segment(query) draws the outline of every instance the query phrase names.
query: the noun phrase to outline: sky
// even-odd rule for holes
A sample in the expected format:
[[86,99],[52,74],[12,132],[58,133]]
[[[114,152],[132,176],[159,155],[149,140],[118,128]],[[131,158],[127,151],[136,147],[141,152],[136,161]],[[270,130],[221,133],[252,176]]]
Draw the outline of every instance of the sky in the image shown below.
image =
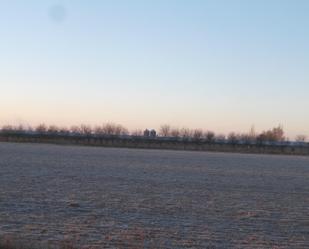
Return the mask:
[[221,133],[248,131],[253,124],[258,132],[281,124],[290,138],[300,133],[309,136],[309,97],[309,1],[303,0],[116,0],[69,1],[37,0],[11,0],[0,2],[0,125],[5,123],[34,125],[44,122],[49,124],[68,125],[85,123],[95,125],[110,122],[119,123],[131,129],[157,128],[166,123],[178,127],[200,128]]

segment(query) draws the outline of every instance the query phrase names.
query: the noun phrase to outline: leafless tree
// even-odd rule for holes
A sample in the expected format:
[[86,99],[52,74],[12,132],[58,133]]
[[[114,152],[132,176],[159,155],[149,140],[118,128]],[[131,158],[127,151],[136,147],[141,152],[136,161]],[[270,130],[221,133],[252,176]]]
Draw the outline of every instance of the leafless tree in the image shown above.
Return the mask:
[[298,142],[306,142],[307,137],[304,135],[297,135],[295,141]]
[[215,136],[215,141],[219,142],[223,142],[226,141],[226,136],[223,134],[219,134]]
[[230,132],[232,133],[229,133],[228,138],[228,142],[232,144],[236,144],[239,140],[239,135],[234,132]]
[[280,125],[277,127],[273,128],[272,132],[274,137],[275,141],[283,141],[285,140],[283,127],[284,126]]
[[21,124],[19,125],[15,128],[16,130],[16,132],[20,133],[24,133],[26,130],[26,128]]
[[166,137],[170,136],[170,133],[171,129],[170,125],[166,124],[165,124],[160,127],[160,131],[159,132],[161,136]]
[[114,135],[114,124],[110,123],[107,123],[102,126],[104,134],[107,135]]
[[100,129],[100,133],[106,135],[117,135],[117,136],[121,135],[125,135],[129,134],[129,130],[121,125],[112,123],[107,123],[103,125],[102,126]]
[[205,136],[206,142],[211,143],[213,143],[215,140],[215,133],[211,131],[207,131],[204,136]]
[[117,125],[114,125],[114,135],[118,135],[117,136],[121,135],[125,135],[129,134],[129,130],[128,132],[127,128],[123,127],[124,126],[117,124],[119,125],[115,124]]
[[181,136],[183,140],[189,140],[192,136],[193,135],[191,130],[187,128],[182,128],[180,131],[180,136]]
[[193,140],[197,142],[202,140],[203,136],[203,130],[201,129],[195,129],[193,132]]
[[238,139],[243,142],[248,144],[251,143],[255,142],[257,139],[257,138],[254,126],[252,126],[249,131],[248,133],[238,134],[239,138]]
[[69,134],[70,132],[70,131],[67,127],[63,126],[62,127],[58,127],[58,132],[62,135]]
[[170,132],[170,135],[175,138],[178,138],[180,135],[180,130],[177,128],[172,128]]
[[92,130],[91,126],[83,124],[80,126],[81,135],[82,134],[88,136],[92,134]]
[[94,130],[93,130],[95,135],[101,136],[105,134],[104,132],[104,128],[101,126],[95,126]]
[[47,128],[47,132],[50,133],[55,134],[59,132],[59,128],[55,125],[51,125]]
[[133,136],[143,136],[143,131],[139,129],[137,129],[131,132],[132,137]]
[[14,127],[11,125],[6,125],[2,126],[2,129],[1,129],[3,133],[10,133],[14,131]]
[[250,129],[248,136],[250,140],[251,141],[255,141],[257,136],[254,125],[252,125],[252,127]]
[[261,142],[266,142],[264,141],[271,142],[281,142],[285,140],[283,127],[280,125],[277,127],[273,128],[273,129],[262,132],[257,138],[258,141]]
[[70,130],[72,133],[78,135],[76,134],[81,134],[81,130],[79,126],[71,126]]
[[40,134],[43,134],[47,132],[47,128],[45,124],[39,124],[35,129],[36,132]]
[[[230,133],[227,138],[223,135],[218,135],[216,136],[214,132],[208,131],[205,133],[200,129],[191,130],[187,128],[177,129],[179,128],[174,128],[167,124],[161,126],[159,134],[164,137],[173,137],[177,138],[180,137],[184,140],[201,141],[204,139],[208,142],[223,142],[228,141],[232,143],[244,142],[248,143],[253,141],[262,142],[281,142],[286,140],[284,133],[283,127],[280,125],[271,129],[262,132],[261,134],[257,135],[253,125],[248,133],[238,134],[234,132]],[[45,124],[41,124],[34,128],[33,130],[31,126],[26,128],[22,126],[18,126],[6,125],[2,126],[0,130],[2,134],[8,133],[9,134],[17,134],[25,132],[35,131],[39,134],[59,134],[64,135],[70,132],[76,135],[84,134],[88,136],[93,134],[100,135],[108,135],[115,136],[128,135],[129,131],[122,125],[111,123],[107,123],[100,126],[96,126],[93,130],[90,125],[72,126],[69,131],[66,127],[58,127],[55,125],[46,126]],[[307,138],[305,135],[298,135],[294,140],[298,142],[306,142]],[[143,132],[140,130],[136,130],[130,133],[133,136],[142,136]],[[156,132],[152,130],[153,137],[156,137]]]

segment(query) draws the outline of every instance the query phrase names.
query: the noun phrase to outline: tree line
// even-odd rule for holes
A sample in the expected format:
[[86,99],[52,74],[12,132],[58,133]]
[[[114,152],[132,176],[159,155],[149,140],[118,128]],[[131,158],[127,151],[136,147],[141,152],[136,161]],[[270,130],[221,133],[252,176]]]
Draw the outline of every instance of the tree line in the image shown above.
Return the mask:
[[[202,129],[189,129],[185,128],[179,129],[166,124],[161,126],[159,134],[165,137],[177,137],[199,141],[215,142],[218,141],[226,141],[230,143],[237,143],[241,142],[245,143],[274,142],[272,143],[280,142],[284,142],[288,140],[288,139],[285,135],[283,127],[280,125],[271,129],[263,131],[258,134],[252,126],[248,133],[241,133],[231,132],[227,135],[221,134],[217,134],[212,131],[205,131]],[[295,139],[296,142],[306,142],[307,139],[305,135],[298,135]]]
[[[278,143],[287,141],[283,128],[281,125],[265,131],[257,134],[253,126],[249,132],[243,133],[230,132],[228,135],[222,134],[216,134],[215,132],[207,130],[199,129],[179,128],[173,127],[167,124],[163,124],[159,129],[157,135],[159,138],[189,141],[213,143],[217,142],[240,143]],[[20,126],[5,125],[1,127],[1,134],[25,134],[54,135],[99,136],[121,136],[144,137],[144,131],[140,129],[131,131],[119,124],[107,123],[97,126],[92,126],[84,124],[76,126],[71,126],[70,128],[53,125],[40,124],[35,127],[18,125]],[[298,135],[295,139],[295,141],[304,143],[307,139],[305,135]]]

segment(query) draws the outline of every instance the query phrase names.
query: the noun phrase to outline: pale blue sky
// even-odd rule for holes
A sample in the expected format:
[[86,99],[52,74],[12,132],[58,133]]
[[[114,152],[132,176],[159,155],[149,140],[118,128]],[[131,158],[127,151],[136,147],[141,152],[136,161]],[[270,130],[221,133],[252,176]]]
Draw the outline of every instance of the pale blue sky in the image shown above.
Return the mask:
[[67,125],[83,123],[96,124],[110,121],[120,123],[130,128],[157,128],[163,123],[183,127],[211,129],[218,132],[247,131],[253,123],[258,131],[280,124],[284,126],[289,136],[293,137],[297,134],[309,134],[309,118],[307,114],[309,105],[309,1],[303,0],[203,0],[95,0],[89,1],[12,0],[0,2],[0,31],[0,124],[18,122],[35,124],[43,122]]

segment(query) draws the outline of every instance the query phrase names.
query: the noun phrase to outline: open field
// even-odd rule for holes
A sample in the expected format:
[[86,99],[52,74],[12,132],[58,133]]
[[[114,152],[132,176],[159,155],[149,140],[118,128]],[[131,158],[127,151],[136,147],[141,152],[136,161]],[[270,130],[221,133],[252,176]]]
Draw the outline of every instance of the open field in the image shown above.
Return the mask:
[[70,241],[81,247],[105,248],[309,248],[309,157],[217,153],[178,151],[122,149],[36,144],[28,144],[0,143],[0,237],[20,237],[26,241],[54,245],[64,241]]

